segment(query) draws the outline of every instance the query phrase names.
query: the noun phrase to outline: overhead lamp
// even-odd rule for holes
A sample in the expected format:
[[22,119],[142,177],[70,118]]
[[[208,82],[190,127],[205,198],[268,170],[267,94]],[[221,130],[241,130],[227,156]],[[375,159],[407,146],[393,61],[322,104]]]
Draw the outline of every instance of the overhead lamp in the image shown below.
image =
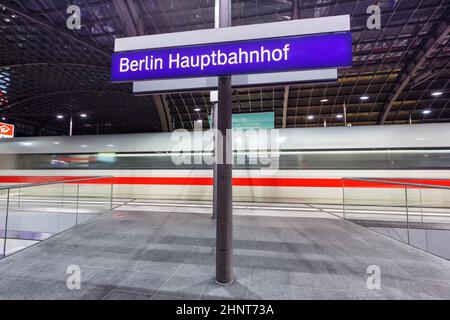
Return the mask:
[[435,96],[439,96],[443,94],[443,92],[439,91],[435,91],[437,92],[434,92],[430,95]]
[[87,118],[87,114],[83,113],[79,115],[81,116],[79,117],[83,118]]
[[338,114],[337,113],[336,118],[340,119],[344,117],[343,116],[342,114]]
[[320,102],[323,103],[330,101],[327,99],[321,99]]
[[314,118],[314,116],[312,115],[310,115],[306,118],[309,120],[315,119]]
[[6,121],[6,118],[4,117],[2,117],[2,121]]
[[195,108],[194,111],[198,112],[202,109],[199,108]]
[[62,115],[57,115],[57,117],[56,115],[57,119],[62,119],[65,117]]
[[369,96],[362,96],[361,95],[360,100],[366,101],[364,100],[369,100]]
[[428,110],[423,110],[422,113],[425,114],[430,114],[431,112],[431,110],[427,109]]

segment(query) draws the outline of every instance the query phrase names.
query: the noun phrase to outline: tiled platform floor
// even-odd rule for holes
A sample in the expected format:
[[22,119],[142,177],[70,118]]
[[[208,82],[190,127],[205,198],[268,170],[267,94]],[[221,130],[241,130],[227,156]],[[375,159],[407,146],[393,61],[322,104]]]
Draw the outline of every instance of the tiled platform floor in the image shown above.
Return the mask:
[[[250,216],[236,215],[234,219],[234,249],[236,282],[230,286],[222,287],[213,282],[215,263],[215,224],[208,214],[133,211],[128,207],[99,217],[71,230],[40,243],[0,262],[0,299],[233,299],[450,299],[450,262],[417,250],[353,224],[339,219],[300,217]],[[66,281],[69,276],[66,272],[68,265],[78,265],[81,270],[81,290],[67,290]],[[381,268],[381,290],[367,290],[367,268],[372,264]]]

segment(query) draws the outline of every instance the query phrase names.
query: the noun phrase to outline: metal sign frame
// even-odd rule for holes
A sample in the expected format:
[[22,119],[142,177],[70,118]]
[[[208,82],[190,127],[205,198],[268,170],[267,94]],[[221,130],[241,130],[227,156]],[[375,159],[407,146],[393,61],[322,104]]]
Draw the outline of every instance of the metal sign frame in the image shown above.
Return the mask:
[[[341,15],[337,16],[295,20],[267,23],[263,27],[259,24],[181,32],[171,33],[170,37],[165,34],[161,34],[124,38],[115,39],[115,52],[134,51],[158,48],[166,48],[237,41],[286,37],[289,36],[308,35],[324,33],[332,33],[350,31],[350,15]],[[337,69],[330,69],[309,70],[253,74],[232,76],[232,87],[241,87],[275,85],[304,82],[333,81],[337,80]],[[134,82],[133,91],[137,94],[147,94],[169,92],[177,92],[207,89],[218,89],[218,77],[204,77],[202,78],[185,78],[141,81]]]

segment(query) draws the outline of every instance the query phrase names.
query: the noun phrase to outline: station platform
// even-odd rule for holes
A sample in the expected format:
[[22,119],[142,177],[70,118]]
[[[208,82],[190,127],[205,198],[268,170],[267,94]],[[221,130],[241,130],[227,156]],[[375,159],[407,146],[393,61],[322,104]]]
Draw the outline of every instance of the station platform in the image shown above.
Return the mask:
[[[223,287],[214,283],[215,261],[215,221],[211,219],[211,206],[208,202],[150,201],[135,200],[39,243],[0,261],[0,299],[235,299],[450,299],[450,262],[379,234],[311,205],[263,204],[237,203],[234,210],[234,248],[235,282],[231,285]],[[81,290],[68,290],[66,283],[68,277],[67,268],[72,265],[79,266],[81,271]],[[369,266],[379,266],[381,273],[381,289],[368,289],[367,283]]]

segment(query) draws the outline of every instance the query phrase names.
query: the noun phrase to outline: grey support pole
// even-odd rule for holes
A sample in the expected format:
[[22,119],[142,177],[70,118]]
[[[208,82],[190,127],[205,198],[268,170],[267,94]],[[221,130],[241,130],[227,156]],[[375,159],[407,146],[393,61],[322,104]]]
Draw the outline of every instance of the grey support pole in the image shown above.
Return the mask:
[[73,132],[73,118],[71,115],[70,120],[70,125],[69,132],[69,136],[72,136]]
[[[231,146],[232,136],[231,130],[232,124],[232,112],[231,97],[232,93],[231,80],[231,76],[219,76],[218,97],[217,124],[218,134],[221,135],[221,140],[217,144],[215,170],[215,179],[214,184],[216,191],[215,203],[213,207],[216,212],[216,281],[218,284],[225,285],[232,283],[234,279],[233,275],[232,228],[232,150]],[[231,27],[231,0],[215,0],[219,10],[219,27]]]

